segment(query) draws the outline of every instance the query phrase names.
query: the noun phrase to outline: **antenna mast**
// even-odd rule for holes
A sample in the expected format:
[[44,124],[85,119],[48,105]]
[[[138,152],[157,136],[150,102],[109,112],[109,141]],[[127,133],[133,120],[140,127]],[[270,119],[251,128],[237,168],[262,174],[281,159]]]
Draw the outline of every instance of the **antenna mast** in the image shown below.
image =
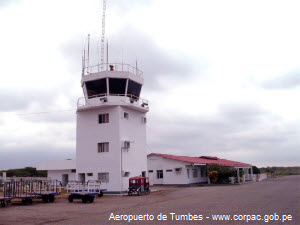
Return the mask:
[[103,71],[104,65],[104,47],[105,31],[105,18],[106,4],[106,0],[103,0],[103,7],[102,22],[102,30],[101,45],[101,71]]

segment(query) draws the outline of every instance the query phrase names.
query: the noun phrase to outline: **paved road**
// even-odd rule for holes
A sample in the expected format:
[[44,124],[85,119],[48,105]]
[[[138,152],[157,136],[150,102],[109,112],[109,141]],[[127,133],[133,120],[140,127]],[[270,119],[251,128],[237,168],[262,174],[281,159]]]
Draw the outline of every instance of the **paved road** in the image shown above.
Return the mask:
[[[10,205],[5,208],[0,208],[0,224],[82,224],[100,225],[111,224],[174,224],[276,224],[300,225],[300,176],[290,176],[250,184],[229,186],[214,186],[179,188],[163,188],[159,191],[147,196],[108,196],[98,199],[92,204],[83,204],[79,202],[68,203],[65,199],[59,199],[54,203],[46,203],[37,202],[32,205]],[[262,219],[267,215],[274,215],[275,212],[281,220],[283,215],[291,215],[293,220],[282,222],[282,220],[265,222],[266,221],[248,221],[250,222],[232,220],[226,221],[214,221],[211,216],[217,214],[229,214],[233,220],[233,215],[262,215]],[[112,213],[116,215],[153,215],[155,219],[152,221],[119,221],[108,220]],[[170,213],[176,213],[176,215],[202,215],[202,220],[183,221],[173,220]],[[161,213],[168,216],[166,221],[158,221],[156,216]]]

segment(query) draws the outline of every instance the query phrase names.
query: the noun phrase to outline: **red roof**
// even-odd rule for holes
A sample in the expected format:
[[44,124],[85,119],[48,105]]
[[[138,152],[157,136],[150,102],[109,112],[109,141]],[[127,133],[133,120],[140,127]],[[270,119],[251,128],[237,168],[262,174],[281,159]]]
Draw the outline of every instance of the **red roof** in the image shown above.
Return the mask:
[[194,157],[184,156],[180,156],[165,154],[153,153],[149,155],[154,155],[159,156],[164,158],[176,160],[191,163],[196,163],[209,165],[212,164],[217,164],[221,166],[234,167],[250,167],[253,165],[240,162],[233,161],[225,159],[221,159],[217,157],[208,156]]

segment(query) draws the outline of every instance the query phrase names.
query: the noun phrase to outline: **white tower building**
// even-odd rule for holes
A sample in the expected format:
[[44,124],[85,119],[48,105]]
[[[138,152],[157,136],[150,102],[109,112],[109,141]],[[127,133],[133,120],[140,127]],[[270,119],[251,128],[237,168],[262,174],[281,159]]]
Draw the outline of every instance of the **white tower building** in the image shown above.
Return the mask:
[[96,66],[83,69],[81,84],[84,93],[84,97],[78,100],[77,111],[76,154],[76,176],[78,181],[99,180],[105,184],[109,192],[120,192],[128,190],[128,181],[129,177],[141,175],[146,176],[147,166],[146,121],[146,114],[149,110],[147,101],[140,98],[141,89],[144,82],[141,71],[127,64],[106,64],[103,71],[99,71],[101,65]]

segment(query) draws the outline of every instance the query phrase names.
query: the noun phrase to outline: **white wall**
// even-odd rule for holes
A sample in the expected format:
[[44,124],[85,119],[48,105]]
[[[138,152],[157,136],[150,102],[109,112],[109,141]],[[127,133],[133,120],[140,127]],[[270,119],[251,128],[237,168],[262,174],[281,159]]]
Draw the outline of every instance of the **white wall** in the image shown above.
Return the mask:
[[[125,107],[120,107],[120,139],[122,143],[125,141],[130,141],[130,150],[123,149],[122,154],[122,170],[125,171],[130,172],[130,176],[122,178],[123,182],[123,190],[128,190],[129,184],[129,178],[132,177],[141,175],[144,170],[147,174],[147,151],[146,128],[146,123],[144,123],[143,118],[146,117],[146,113],[144,113]],[[124,112],[127,112],[130,118],[126,119],[124,118]]]
[[72,159],[68,160],[60,160],[44,161],[38,162],[37,166],[37,170],[67,170],[76,169],[76,161],[75,159]]
[[[77,173],[85,173],[86,181],[91,180],[98,180],[98,173],[109,172],[109,182],[107,186],[109,191],[120,191],[120,148],[121,148],[119,127],[120,107],[118,106],[114,106],[112,107],[104,107],[97,109],[77,112],[77,126],[76,157]],[[109,152],[98,153],[98,143],[102,142],[109,142]],[[98,124],[98,114],[109,113],[109,123]],[[87,173],[93,173],[93,176],[87,176]]]
[[[201,176],[200,169],[205,169],[205,167],[201,166],[192,166],[191,163],[188,163],[180,161],[169,159],[164,158],[159,156],[149,155],[147,158],[148,167],[148,171],[153,169],[153,173],[149,173],[148,175],[151,182],[153,176],[153,183],[150,185],[155,184],[163,184],[165,185],[180,184],[182,185],[187,184],[203,182],[207,182],[207,177],[205,176],[206,177]],[[163,170],[163,179],[158,179],[157,176],[157,170]],[[197,178],[193,178],[192,169],[196,169],[198,170],[198,174]],[[174,168],[179,168],[181,167],[182,168],[181,172],[177,173]],[[190,170],[190,175],[188,179],[187,171],[188,167]],[[165,170],[172,170],[172,172],[168,172]]]
[[[124,191],[128,190],[129,183],[128,180],[131,177],[141,175],[142,171],[147,171],[146,136],[146,124],[142,123],[142,119],[145,115],[145,113],[121,106],[115,106],[105,107],[105,106],[97,109],[93,109],[77,112],[77,141],[76,150],[77,180],[78,178],[78,173],[85,173],[86,182],[87,180],[98,180],[98,173],[109,172],[109,182],[106,187],[110,191]],[[109,142],[109,152],[99,153],[97,144],[103,142]],[[98,124],[98,114],[109,113],[109,123]],[[122,149],[122,145],[125,140],[131,142],[131,148],[127,151]],[[122,165],[123,171],[130,172],[128,177],[121,177],[121,149],[122,151]],[[123,118],[124,112],[128,112],[129,116],[128,120]],[[87,173],[93,173],[93,176],[87,176]]]
[[62,182],[62,175],[64,174],[68,174],[68,177],[69,181],[73,181],[76,180],[76,173],[72,173],[71,170],[50,170],[48,171],[47,172],[47,176],[53,180],[57,180],[61,182]]

